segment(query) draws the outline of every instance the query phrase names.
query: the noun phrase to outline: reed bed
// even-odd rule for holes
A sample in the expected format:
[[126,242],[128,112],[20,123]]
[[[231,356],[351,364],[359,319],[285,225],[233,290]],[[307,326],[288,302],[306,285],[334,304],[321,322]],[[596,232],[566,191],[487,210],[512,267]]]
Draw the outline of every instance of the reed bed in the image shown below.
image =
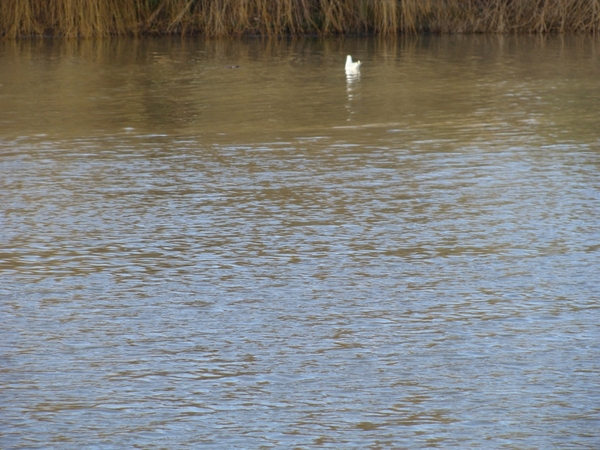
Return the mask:
[[252,35],[276,36],[295,35],[367,34],[394,35],[402,33],[596,33],[600,27],[600,0],[0,0],[0,34],[6,38],[40,35],[74,37],[89,37],[113,35],[166,34],[200,34],[213,37]]

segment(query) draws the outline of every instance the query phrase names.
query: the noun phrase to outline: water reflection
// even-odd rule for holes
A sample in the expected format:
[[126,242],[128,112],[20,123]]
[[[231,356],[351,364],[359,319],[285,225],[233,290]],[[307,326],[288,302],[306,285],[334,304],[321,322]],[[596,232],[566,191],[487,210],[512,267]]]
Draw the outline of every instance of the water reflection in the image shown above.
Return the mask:
[[358,83],[360,80],[360,71],[350,72],[346,71],[346,81],[348,101],[346,107],[348,111],[349,117],[348,115],[347,121],[351,121],[352,107],[352,103],[355,98],[357,94]]
[[[2,443],[9,448],[149,447],[192,448],[304,447],[308,448],[593,447],[597,444],[598,366],[598,222],[600,218],[597,43],[587,38],[462,37],[418,38],[389,42],[368,39],[279,41],[119,40],[70,42],[42,41],[0,44],[0,237],[0,281],[4,399]],[[339,64],[350,51],[369,61],[359,79],[345,79]]]

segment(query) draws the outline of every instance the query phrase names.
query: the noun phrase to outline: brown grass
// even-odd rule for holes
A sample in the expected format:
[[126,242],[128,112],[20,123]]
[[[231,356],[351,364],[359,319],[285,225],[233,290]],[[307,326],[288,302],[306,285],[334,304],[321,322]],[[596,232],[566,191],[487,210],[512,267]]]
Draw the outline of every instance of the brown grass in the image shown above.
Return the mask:
[[200,34],[208,36],[235,36],[252,34],[272,36],[314,34],[320,35],[370,33],[384,35],[408,33],[596,33],[600,28],[600,0],[0,0],[0,34],[7,38],[36,35],[46,35],[72,37],[90,37],[112,35],[161,34]]

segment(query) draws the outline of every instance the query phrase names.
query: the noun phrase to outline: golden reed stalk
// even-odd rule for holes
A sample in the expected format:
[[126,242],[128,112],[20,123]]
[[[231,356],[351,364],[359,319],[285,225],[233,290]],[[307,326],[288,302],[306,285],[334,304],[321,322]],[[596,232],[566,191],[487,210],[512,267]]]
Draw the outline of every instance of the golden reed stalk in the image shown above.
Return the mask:
[[151,34],[199,34],[210,36],[264,35],[273,36],[315,34],[369,34],[392,35],[404,33],[596,33],[600,28],[600,0],[0,0],[0,35],[6,38],[36,35],[75,37]]

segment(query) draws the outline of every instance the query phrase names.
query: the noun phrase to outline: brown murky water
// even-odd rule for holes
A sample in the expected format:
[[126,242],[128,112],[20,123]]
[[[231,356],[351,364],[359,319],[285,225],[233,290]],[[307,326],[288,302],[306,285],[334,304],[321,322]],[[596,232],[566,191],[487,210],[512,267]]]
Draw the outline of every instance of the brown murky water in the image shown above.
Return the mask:
[[[386,43],[375,39],[205,42],[200,40],[129,40],[0,42],[0,184],[1,448],[598,448],[600,444],[600,87],[600,41],[584,37],[457,37],[415,38]],[[342,68],[347,52],[363,62],[361,76],[346,78]]]

